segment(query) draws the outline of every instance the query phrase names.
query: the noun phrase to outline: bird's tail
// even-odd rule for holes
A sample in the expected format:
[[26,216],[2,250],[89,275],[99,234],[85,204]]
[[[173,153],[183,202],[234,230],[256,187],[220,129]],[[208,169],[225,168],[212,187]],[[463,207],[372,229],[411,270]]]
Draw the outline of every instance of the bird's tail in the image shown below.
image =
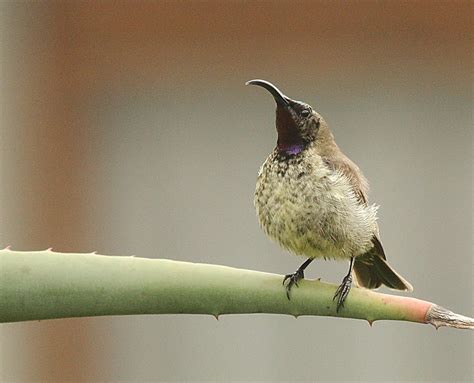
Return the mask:
[[364,287],[371,289],[375,289],[379,287],[383,284],[392,289],[409,291],[413,291],[412,285],[396,272],[386,261],[380,242],[376,239],[375,246],[370,251],[363,255],[355,258],[354,267],[354,272],[356,279],[358,285]]

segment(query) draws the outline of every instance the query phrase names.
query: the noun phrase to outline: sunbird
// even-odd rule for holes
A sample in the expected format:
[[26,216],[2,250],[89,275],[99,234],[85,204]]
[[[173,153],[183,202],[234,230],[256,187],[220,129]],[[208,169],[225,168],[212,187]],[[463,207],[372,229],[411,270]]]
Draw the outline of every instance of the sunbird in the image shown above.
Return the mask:
[[368,182],[357,165],[342,152],[335,141],[334,136],[322,116],[306,103],[294,100],[284,95],[278,88],[268,81],[257,79],[245,83],[262,87],[272,95],[276,103],[276,128],[278,137],[276,147],[263,163],[258,174],[254,202],[260,224],[267,235],[288,251],[308,259],[293,273],[285,275],[283,281],[288,299],[292,288],[304,277],[304,270],[316,258],[343,260],[349,261],[349,270],[334,294],[337,313],[343,306],[352,286],[352,274],[354,273],[357,285],[371,289],[379,288],[382,284],[392,289],[412,291],[412,286],[388,264],[380,239],[377,221],[377,206],[368,203]]

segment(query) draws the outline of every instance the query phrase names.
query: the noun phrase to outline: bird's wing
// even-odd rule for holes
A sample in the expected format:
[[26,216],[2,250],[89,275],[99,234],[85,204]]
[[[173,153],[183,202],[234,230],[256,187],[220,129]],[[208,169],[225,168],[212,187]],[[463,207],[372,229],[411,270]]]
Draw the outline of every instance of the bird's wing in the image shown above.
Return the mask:
[[[367,205],[368,203],[368,182],[356,164],[349,159],[348,157],[341,153],[339,156],[323,157],[323,161],[331,170],[338,171],[344,175],[349,181],[352,187],[352,189],[360,204]],[[369,251],[372,255],[376,255],[385,260],[386,258],[383,247],[379,238],[378,225],[372,239],[373,246]]]
[[[372,239],[373,247],[365,253],[355,258],[354,271],[357,281],[359,285],[367,288],[374,289],[383,284],[390,288],[409,291],[413,290],[412,285],[402,277],[386,262],[386,258],[384,250],[379,238],[378,227],[377,227]],[[357,166],[350,159],[343,155],[333,158],[322,158],[330,169],[340,172],[346,176],[350,183],[356,196],[361,204],[368,205],[368,182],[362,174]]]
[[357,197],[360,203],[366,205],[368,202],[368,181],[363,175],[358,166],[347,157],[342,154],[340,156],[334,157],[323,157],[323,160],[328,167],[332,170],[338,171],[345,175],[349,181],[352,187],[354,193]]

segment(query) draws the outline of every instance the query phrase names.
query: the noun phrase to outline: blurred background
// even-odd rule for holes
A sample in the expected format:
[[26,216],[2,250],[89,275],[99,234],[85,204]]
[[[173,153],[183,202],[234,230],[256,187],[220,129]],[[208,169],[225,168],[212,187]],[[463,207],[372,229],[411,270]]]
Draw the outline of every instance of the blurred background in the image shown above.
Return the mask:
[[[0,3],[1,76],[0,81],[0,245],[22,250],[45,249],[168,258],[219,264],[285,274],[294,271],[301,260],[290,256],[268,240],[258,226],[252,203],[257,170],[276,143],[273,99],[261,89],[245,87],[244,82],[255,77],[271,80],[291,97],[308,102],[328,120],[342,149],[361,167],[372,184],[371,200],[381,205],[379,213],[382,239],[391,264],[415,286],[414,295],[473,317],[473,175],[472,62],[472,3],[468,1],[347,2],[10,2]],[[473,381],[473,338],[471,333],[398,322],[377,322],[372,329],[363,321],[265,315],[211,317],[173,315],[89,318],[0,325],[0,380],[5,382],[122,381]],[[339,282],[346,272],[347,264],[318,261],[308,269],[307,277]]]

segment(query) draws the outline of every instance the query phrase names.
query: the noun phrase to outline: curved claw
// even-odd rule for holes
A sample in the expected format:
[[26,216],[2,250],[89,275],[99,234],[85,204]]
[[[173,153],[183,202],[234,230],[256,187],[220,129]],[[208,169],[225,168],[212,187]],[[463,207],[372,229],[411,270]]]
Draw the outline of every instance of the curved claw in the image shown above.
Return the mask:
[[[292,283],[293,279],[294,279],[296,273],[292,273],[294,274],[289,274],[285,275],[285,276],[282,282],[282,285],[285,285],[286,280],[289,279],[290,279],[290,282],[288,283]],[[298,286],[296,281],[293,282],[293,283],[297,285]]]
[[288,279],[289,280],[288,284],[286,286],[286,294],[289,301],[290,299],[290,293],[291,289],[295,284],[298,288],[299,287],[298,282],[302,279],[304,278],[304,274],[303,270],[298,269],[295,273],[285,275],[285,276],[282,283],[285,287],[285,283]]

